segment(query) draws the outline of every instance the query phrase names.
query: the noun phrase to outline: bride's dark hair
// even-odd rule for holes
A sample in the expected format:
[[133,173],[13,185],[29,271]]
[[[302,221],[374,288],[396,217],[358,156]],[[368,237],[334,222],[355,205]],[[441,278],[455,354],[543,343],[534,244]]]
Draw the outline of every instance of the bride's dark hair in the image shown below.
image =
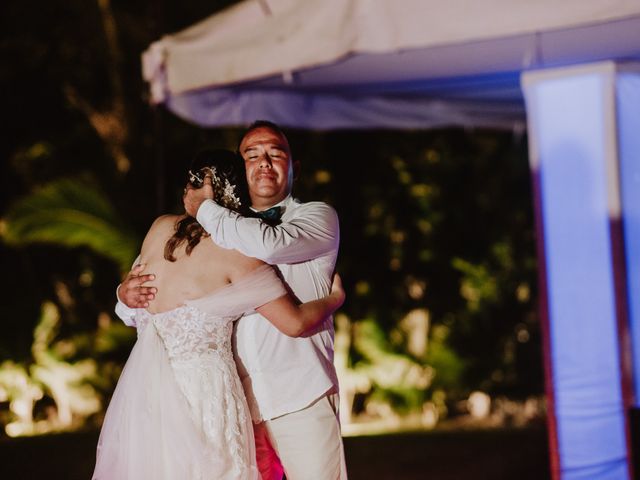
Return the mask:
[[[211,176],[214,193],[214,200],[221,205],[245,216],[252,215],[249,207],[251,203],[248,191],[244,161],[239,155],[230,151],[221,149],[205,149],[197,153],[191,163],[188,176],[189,183],[196,188],[202,187],[205,176]],[[173,262],[177,260],[173,254],[176,248],[185,242],[187,243],[186,252],[188,256],[202,238],[209,236],[195,218],[188,216],[176,223],[174,235],[165,243],[164,259]]]

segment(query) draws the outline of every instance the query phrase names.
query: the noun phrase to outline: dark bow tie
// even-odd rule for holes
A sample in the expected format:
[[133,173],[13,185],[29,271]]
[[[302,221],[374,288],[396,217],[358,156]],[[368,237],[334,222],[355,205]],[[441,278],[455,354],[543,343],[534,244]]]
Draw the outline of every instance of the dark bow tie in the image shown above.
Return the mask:
[[275,206],[263,211],[259,211],[255,212],[258,217],[267,220],[279,220],[281,217],[284,209],[280,206]]

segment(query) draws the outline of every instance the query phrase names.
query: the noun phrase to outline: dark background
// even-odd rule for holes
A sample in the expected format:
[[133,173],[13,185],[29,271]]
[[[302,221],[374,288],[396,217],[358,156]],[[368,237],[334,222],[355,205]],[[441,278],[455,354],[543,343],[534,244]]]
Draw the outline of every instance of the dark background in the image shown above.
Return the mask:
[[[53,356],[69,365],[90,357],[98,362],[97,376],[87,380],[106,400],[135,337],[120,327],[113,313],[115,287],[133,259],[145,231],[158,214],[181,209],[180,198],[188,162],[197,149],[206,145],[235,148],[242,129],[200,129],[148,104],[140,69],[140,53],[163,34],[177,31],[235,2],[226,1],[10,0],[0,4],[0,89],[4,130],[0,138],[0,266],[0,327],[0,371],[4,360],[29,368],[37,362],[32,346],[44,303],[52,302],[60,315],[47,343]],[[354,413],[362,413],[371,399],[387,401],[399,414],[414,411],[430,400],[444,407],[442,419],[455,417],[458,403],[474,390],[518,400],[543,394],[539,325],[536,313],[536,265],[526,137],[509,131],[447,129],[424,131],[287,131],[295,157],[302,162],[302,174],[293,193],[303,200],[323,200],[335,206],[341,219],[341,248],[338,266],[349,296],[341,312],[348,318],[352,337],[348,364],[355,369],[376,363],[373,350],[400,357],[436,372],[428,387],[374,385],[354,401]],[[409,333],[399,326],[403,318],[415,308],[429,313],[428,348],[419,355],[407,348]],[[43,415],[51,396],[44,384],[45,397],[35,407],[35,416]],[[9,422],[8,402],[0,402],[0,421]],[[88,230],[85,218],[101,220]]]

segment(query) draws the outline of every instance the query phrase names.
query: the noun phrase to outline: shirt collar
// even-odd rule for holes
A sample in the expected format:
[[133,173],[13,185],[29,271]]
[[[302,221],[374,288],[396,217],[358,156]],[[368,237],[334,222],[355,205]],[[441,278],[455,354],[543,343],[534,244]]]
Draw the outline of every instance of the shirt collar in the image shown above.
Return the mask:
[[[262,209],[263,210],[267,210],[268,208],[272,208],[278,206],[284,207],[283,208],[283,213],[286,208],[286,207],[292,200],[292,196],[293,195],[289,194],[281,201],[269,207]],[[252,207],[249,208],[256,213],[258,210]]]

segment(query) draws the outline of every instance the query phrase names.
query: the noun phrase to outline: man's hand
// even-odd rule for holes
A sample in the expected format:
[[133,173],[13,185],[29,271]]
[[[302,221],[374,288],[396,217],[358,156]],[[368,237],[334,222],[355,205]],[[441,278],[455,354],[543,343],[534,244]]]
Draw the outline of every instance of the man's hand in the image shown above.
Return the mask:
[[125,278],[118,288],[117,294],[120,301],[130,308],[145,308],[149,306],[149,302],[154,299],[157,292],[157,288],[150,286],[145,286],[142,284],[155,279],[155,274],[140,274],[145,268],[145,264],[137,264],[133,268]]
[[195,218],[198,210],[205,199],[214,199],[214,194],[212,184],[212,180],[210,175],[206,175],[204,179],[204,185],[200,188],[194,188],[191,184],[187,184],[184,191],[183,200],[184,207],[187,214]]
[[338,273],[334,273],[333,280],[331,288],[330,296],[334,299],[335,303],[335,307],[334,311],[341,307],[345,300],[346,296],[343,286],[341,278]]

